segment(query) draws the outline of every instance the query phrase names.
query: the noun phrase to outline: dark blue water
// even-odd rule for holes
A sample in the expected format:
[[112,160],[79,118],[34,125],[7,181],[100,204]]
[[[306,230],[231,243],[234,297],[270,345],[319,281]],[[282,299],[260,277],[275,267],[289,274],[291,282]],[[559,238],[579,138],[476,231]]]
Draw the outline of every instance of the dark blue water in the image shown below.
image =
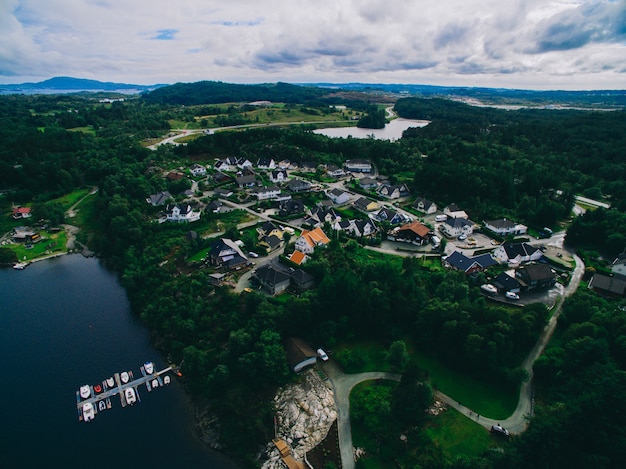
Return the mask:
[[92,423],[79,422],[76,407],[76,391],[81,384],[96,384],[117,372],[132,370],[136,377],[141,376],[139,367],[146,361],[153,361],[159,370],[168,365],[151,344],[147,331],[131,312],[127,298],[114,273],[109,271],[97,260],[74,255],[32,264],[24,270],[0,269],[0,355],[2,366],[0,373],[0,468],[56,467],[106,467],[233,468],[220,455],[203,448],[192,434],[192,415],[185,394],[175,378],[169,386],[148,393],[144,385],[139,388],[141,402],[131,407],[122,408],[118,396],[112,397],[112,409],[98,413]]

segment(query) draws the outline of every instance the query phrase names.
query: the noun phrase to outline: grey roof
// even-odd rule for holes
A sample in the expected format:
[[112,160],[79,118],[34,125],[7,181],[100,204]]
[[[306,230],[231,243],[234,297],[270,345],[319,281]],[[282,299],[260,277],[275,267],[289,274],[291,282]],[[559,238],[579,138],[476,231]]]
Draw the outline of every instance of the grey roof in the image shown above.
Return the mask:
[[483,268],[487,268],[492,266],[498,264],[489,253],[488,253],[477,256],[476,256],[471,259],[479,263]]
[[354,202],[354,206],[356,206],[358,208],[366,209],[369,204],[373,202],[373,201],[365,197],[361,197]]
[[310,274],[301,269],[295,269],[291,274],[291,278],[298,284],[304,284],[313,281],[314,277]]
[[161,192],[154,194],[150,195],[149,198],[149,203],[154,206],[163,205],[170,197],[171,199],[171,194],[167,191],[161,191]]
[[294,179],[290,181],[289,180],[288,185],[289,189],[294,191],[301,190],[310,189],[311,185],[308,181],[306,181],[299,179]]
[[334,188],[336,189],[331,190],[329,194],[333,195],[334,197],[338,197],[344,194],[346,194],[346,192],[340,189]]
[[445,261],[453,267],[459,270],[466,272],[476,264],[481,268],[485,269],[493,265],[497,264],[489,254],[478,256],[473,258],[469,258],[459,251],[455,251],[444,259]]
[[515,243],[507,242],[502,245],[509,259],[512,259],[518,256],[525,257],[531,256],[538,251],[538,249],[526,243]]
[[531,281],[536,281],[550,279],[554,278],[554,275],[549,265],[540,263],[526,266],[518,269],[518,273],[524,272],[526,277]]
[[591,281],[589,286],[592,288],[597,288],[603,290],[607,292],[612,293],[619,295],[623,295],[626,291],[626,277],[620,275],[608,276],[600,273],[596,273],[593,277]]
[[414,205],[414,207],[417,207],[421,203],[425,209],[427,210],[435,203],[431,201],[424,198],[419,197],[415,200]]
[[505,272],[501,272],[495,279],[493,283],[497,286],[499,285],[502,289],[509,291],[515,290],[520,288],[520,284],[519,281],[509,275]]
[[290,281],[290,275],[284,272],[277,270],[271,265],[265,265],[258,268],[255,272],[256,277],[265,285],[277,285],[286,281]]
[[494,227],[498,229],[507,229],[514,228],[518,224],[514,222],[505,218],[500,219],[487,221],[484,221],[484,223]]
[[446,224],[454,228],[460,228],[464,226],[472,225],[473,224],[469,221],[463,218],[452,218],[448,217],[445,221]]

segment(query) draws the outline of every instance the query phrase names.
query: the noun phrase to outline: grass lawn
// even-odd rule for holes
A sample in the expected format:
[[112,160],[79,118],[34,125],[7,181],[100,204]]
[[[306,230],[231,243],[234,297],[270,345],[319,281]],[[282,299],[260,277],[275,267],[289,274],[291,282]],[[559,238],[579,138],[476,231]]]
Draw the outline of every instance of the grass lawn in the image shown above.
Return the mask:
[[10,244],[6,246],[15,252],[20,262],[29,261],[42,256],[56,252],[64,252],[66,249],[67,236],[63,230],[57,233],[50,233],[45,231],[41,231],[41,241],[33,245],[32,248],[28,248],[23,244]]
[[96,136],[96,132],[93,126],[85,126],[83,127],[79,127],[68,129],[67,130],[71,132],[79,132]]
[[494,437],[484,428],[477,423],[466,417],[454,409],[450,409],[433,418],[426,428],[426,432],[435,444],[441,449],[448,460],[453,460],[460,456],[465,456],[476,457],[480,455],[490,448],[498,447],[500,445],[506,444],[506,441]]
[[480,414],[490,418],[503,420],[512,414],[517,405],[519,390],[505,387],[493,383],[478,379],[464,373],[449,369],[436,359],[420,352],[415,350],[410,350],[411,357],[416,360],[418,364],[429,372],[432,386],[447,395]]
[[70,207],[88,194],[92,190],[89,188],[83,188],[74,191],[68,194],[58,198],[51,201],[53,202],[57,202],[61,204],[65,210],[69,209]]

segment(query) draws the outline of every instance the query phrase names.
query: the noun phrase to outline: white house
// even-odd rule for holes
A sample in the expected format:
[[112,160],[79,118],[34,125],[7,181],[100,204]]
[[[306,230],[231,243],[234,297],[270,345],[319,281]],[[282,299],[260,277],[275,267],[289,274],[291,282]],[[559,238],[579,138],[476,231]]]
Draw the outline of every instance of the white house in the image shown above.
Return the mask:
[[200,219],[201,213],[200,211],[194,212],[191,206],[187,204],[178,204],[174,205],[166,205],[166,220],[169,222],[185,223],[185,222],[189,223],[197,221]]
[[417,210],[424,213],[429,214],[433,214],[437,212],[437,205],[433,202],[424,198],[418,197],[415,201],[413,207]]
[[338,167],[334,165],[328,165],[326,168],[326,172],[330,177],[339,178],[345,176],[345,173],[343,169]]
[[373,235],[376,233],[377,229],[375,225],[372,220],[354,219],[356,220],[350,220],[350,225],[344,230],[356,237],[368,237]]
[[253,166],[252,162],[246,158],[244,157],[238,158],[236,166],[241,169],[250,168]]
[[281,193],[281,189],[275,186],[268,186],[255,188],[250,192],[253,196],[257,197],[257,200],[267,200],[277,198]]
[[270,180],[275,183],[279,183],[284,182],[286,181],[288,177],[288,172],[284,169],[274,169],[270,174]]
[[350,199],[350,195],[346,192],[339,189],[334,189],[328,192],[327,191],[327,195],[334,203],[339,205],[347,203]]
[[295,242],[295,249],[305,254],[309,254],[313,253],[316,247],[322,246],[326,246],[330,241],[326,234],[318,227],[311,231],[304,230],[301,235]]
[[259,169],[271,170],[276,168],[276,164],[274,160],[271,158],[262,158],[258,160],[257,167]]
[[207,170],[206,172],[206,167],[198,164],[193,164],[189,169],[192,176],[197,177],[199,177],[206,176]]
[[467,213],[459,208],[456,204],[453,203],[444,208],[443,213],[447,215],[449,219],[450,218],[458,218],[469,219],[469,217]]
[[527,226],[520,224],[514,222],[505,218],[502,219],[493,220],[487,221],[483,221],[484,226],[489,230],[501,236],[514,235],[519,235],[527,233]]
[[351,159],[353,160],[348,160],[344,163],[344,167],[346,171],[350,172],[354,172],[369,173],[372,171],[372,166],[370,161],[363,159]]
[[463,218],[449,218],[441,225],[441,229],[448,237],[457,237],[463,234],[467,236],[473,234],[473,223]]
[[395,199],[406,196],[410,194],[410,192],[408,188],[405,184],[397,185],[383,184],[377,189],[377,193],[382,196],[391,199]]
[[540,250],[526,243],[512,243],[508,242],[499,246],[492,254],[493,258],[502,263],[508,262],[508,263],[517,265],[534,261],[538,261],[543,255]]
[[626,254],[620,254],[613,262],[611,268],[611,269],[613,273],[622,275],[626,276]]

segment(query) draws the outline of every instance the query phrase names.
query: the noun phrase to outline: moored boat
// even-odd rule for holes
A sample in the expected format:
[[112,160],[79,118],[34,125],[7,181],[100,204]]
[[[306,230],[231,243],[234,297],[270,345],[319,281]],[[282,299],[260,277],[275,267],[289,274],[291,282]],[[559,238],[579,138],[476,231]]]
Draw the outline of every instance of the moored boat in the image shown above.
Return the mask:
[[128,404],[133,405],[136,401],[136,397],[135,390],[131,387],[125,389],[124,394],[125,392],[125,398]]
[[104,400],[100,400],[98,404],[98,407],[99,411],[102,411],[106,409],[106,404]]
[[89,422],[89,421],[94,419],[95,415],[95,411],[92,403],[88,402],[83,405],[83,418],[85,422]]
[[144,368],[147,374],[153,374],[154,372],[154,363],[152,362],[148,362],[144,363]]
[[112,377],[110,377],[106,379],[106,383],[109,388],[113,388],[115,384],[114,378]]
[[171,380],[169,375],[166,375],[163,379],[164,384],[166,385],[170,383],[170,379]]
[[94,387],[94,388],[95,393],[99,393],[98,394],[102,392],[102,386],[98,384],[97,383]]
[[154,388],[158,387],[159,384],[157,379],[153,379],[151,383],[152,388]]
[[82,385],[79,390],[81,398],[85,399],[89,398],[91,394],[91,390],[89,386],[90,385]]
[[125,384],[129,382],[129,373],[125,371],[120,374],[120,378],[123,384]]

